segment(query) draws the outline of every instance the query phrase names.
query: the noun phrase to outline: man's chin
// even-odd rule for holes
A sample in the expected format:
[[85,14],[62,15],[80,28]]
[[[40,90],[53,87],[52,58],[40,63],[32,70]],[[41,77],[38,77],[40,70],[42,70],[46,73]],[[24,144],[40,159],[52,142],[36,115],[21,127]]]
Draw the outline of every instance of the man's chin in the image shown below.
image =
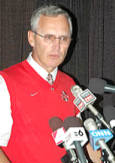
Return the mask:
[[52,67],[56,67],[59,66],[62,62],[63,61],[54,60],[48,64]]

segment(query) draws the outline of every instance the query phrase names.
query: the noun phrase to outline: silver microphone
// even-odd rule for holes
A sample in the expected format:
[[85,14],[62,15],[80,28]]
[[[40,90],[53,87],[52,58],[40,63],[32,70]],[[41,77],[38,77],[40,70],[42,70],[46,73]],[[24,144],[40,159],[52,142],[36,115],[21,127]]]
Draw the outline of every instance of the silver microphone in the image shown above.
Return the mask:
[[[103,139],[99,139],[98,141],[97,139],[97,142],[101,149],[106,151],[108,155],[108,159],[110,162],[111,163],[115,163],[115,158],[107,145]],[[87,131],[93,130],[97,130],[98,128],[95,122],[92,118],[88,118],[90,119],[85,120],[84,125]]]

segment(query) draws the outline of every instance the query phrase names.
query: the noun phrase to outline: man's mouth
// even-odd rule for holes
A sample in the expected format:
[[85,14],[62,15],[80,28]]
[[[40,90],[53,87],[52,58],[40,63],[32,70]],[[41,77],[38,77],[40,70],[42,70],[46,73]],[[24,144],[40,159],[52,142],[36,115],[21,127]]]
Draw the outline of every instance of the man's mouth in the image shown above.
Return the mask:
[[50,54],[49,56],[52,58],[59,58],[59,54]]

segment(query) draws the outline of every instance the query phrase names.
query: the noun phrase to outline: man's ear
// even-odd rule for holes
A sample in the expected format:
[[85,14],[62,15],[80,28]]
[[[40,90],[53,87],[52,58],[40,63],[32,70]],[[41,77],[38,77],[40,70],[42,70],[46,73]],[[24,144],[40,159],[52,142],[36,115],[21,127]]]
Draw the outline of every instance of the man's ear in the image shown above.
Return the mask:
[[33,33],[30,29],[28,32],[28,41],[31,47],[34,47],[35,38],[34,31]]

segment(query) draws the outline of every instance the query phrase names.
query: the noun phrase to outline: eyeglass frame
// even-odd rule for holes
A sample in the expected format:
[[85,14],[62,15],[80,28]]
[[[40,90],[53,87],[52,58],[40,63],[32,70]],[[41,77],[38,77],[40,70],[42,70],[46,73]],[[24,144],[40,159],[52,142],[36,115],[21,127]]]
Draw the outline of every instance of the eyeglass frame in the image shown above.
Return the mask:
[[[41,34],[35,31],[31,31],[42,38],[44,38],[44,40],[52,42],[54,42],[54,40],[59,39],[59,41],[63,41],[60,43],[64,44],[62,43],[66,44],[69,44],[71,42],[72,38],[69,36],[62,36],[56,37],[55,35],[51,34]],[[48,39],[48,36],[52,36],[53,38],[53,39],[52,41],[49,37]],[[64,42],[64,38],[67,39],[69,40],[67,41],[65,40]]]

